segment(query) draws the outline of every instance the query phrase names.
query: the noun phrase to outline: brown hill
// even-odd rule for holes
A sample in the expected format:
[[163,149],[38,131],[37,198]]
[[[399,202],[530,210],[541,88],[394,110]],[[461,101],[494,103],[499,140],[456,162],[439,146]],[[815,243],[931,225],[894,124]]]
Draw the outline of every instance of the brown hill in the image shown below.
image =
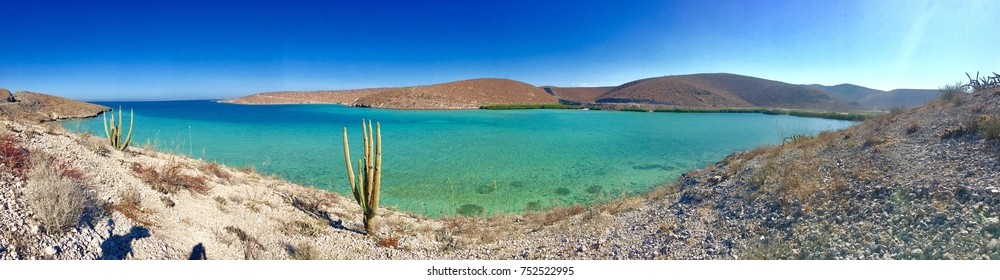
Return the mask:
[[469,109],[487,105],[528,104],[554,104],[559,102],[557,98],[532,85],[512,80],[484,78],[422,86],[391,88],[380,88],[326,91],[306,91],[270,92],[221,101],[221,102],[243,104],[284,104],[329,103],[370,107],[408,109]]
[[13,94],[5,89],[0,89],[0,117],[16,120],[23,120],[33,122],[41,122],[65,119],[92,117],[111,109],[107,107],[45,94],[26,91],[19,91]]
[[599,96],[616,87],[566,87],[544,86],[541,88],[550,94],[555,96],[564,102],[568,101],[568,103],[591,103]]
[[806,86],[789,84],[781,82],[733,74],[719,73],[717,74],[698,74],[658,77],[639,80],[627,83],[613,89],[598,97],[594,102],[603,103],[639,103],[687,107],[756,107],[810,109],[844,109],[850,107],[844,100],[825,91]]

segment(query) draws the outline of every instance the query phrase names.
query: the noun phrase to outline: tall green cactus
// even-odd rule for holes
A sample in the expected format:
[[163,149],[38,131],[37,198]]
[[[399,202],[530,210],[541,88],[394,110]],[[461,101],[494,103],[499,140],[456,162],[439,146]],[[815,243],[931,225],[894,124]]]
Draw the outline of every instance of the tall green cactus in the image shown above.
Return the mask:
[[112,112],[110,122],[108,121],[107,114],[102,114],[104,127],[105,132],[112,147],[120,151],[124,151],[128,146],[130,142],[134,120],[134,111],[130,109],[130,124],[128,133],[124,141],[121,138],[123,130],[122,120],[123,120],[121,107],[119,107],[118,123],[115,125],[115,117]]
[[361,207],[364,214],[364,218],[363,222],[366,233],[370,234],[373,233],[374,220],[377,214],[379,202],[380,193],[382,161],[380,124],[376,122],[373,130],[370,119],[366,125],[364,120],[362,119],[364,155],[364,160],[358,160],[359,169],[356,177],[351,162],[346,126],[344,129],[343,140],[345,160],[348,177],[353,195],[356,201]]

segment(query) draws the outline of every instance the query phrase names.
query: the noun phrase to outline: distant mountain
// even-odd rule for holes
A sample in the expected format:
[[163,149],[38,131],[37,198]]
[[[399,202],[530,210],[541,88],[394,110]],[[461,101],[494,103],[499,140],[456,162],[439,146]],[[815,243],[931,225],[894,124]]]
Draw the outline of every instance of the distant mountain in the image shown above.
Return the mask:
[[940,94],[940,90],[912,89],[896,89],[886,92],[869,95],[858,102],[865,106],[882,110],[898,107],[915,107],[924,105],[937,98]]
[[111,109],[104,106],[82,102],[46,94],[26,91],[21,91],[11,94],[8,90],[0,88],[0,116],[7,118],[23,120],[34,122],[41,122],[77,118],[83,118],[96,116],[102,112],[108,111]]
[[940,90],[904,89],[897,89],[888,92],[864,87],[851,84],[842,84],[834,86],[813,85],[808,85],[818,89],[826,90],[851,102],[855,102],[860,106],[866,109],[874,109],[883,110],[896,107],[915,107],[923,105],[935,99],[940,94]]
[[852,107],[843,99],[827,91],[808,86],[790,84],[781,82],[746,76],[723,73],[715,74],[700,74],[668,76],[644,79],[627,83],[612,89],[594,100],[598,103],[641,103],[655,105],[690,107],[756,107],[810,109],[848,109]]
[[507,79],[483,78],[422,86],[390,88],[378,88],[347,90],[269,92],[221,101],[226,103],[247,104],[283,104],[328,103],[370,107],[406,109],[469,109],[487,105],[534,104],[555,104],[559,102],[557,98],[542,89],[526,83]]
[[829,92],[844,99],[849,102],[858,102],[868,96],[874,94],[884,93],[884,91],[878,90],[856,85],[846,83],[833,86],[826,86],[815,84],[809,85],[809,86]]
[[599,96],[614,88],[615,87],[566,87],[544,86],[540,88],[546,91],[546,92],[555,96],[563,103],[579,104],[592,102]]

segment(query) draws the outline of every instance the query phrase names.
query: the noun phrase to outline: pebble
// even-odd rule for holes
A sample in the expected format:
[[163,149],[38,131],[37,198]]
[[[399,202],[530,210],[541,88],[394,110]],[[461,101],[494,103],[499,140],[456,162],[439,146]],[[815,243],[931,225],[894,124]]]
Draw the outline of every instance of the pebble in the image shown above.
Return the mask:
[[55,246],[49,246],[44,248],[44,253],[48,256],[54,256],[57,252],[57,250]]

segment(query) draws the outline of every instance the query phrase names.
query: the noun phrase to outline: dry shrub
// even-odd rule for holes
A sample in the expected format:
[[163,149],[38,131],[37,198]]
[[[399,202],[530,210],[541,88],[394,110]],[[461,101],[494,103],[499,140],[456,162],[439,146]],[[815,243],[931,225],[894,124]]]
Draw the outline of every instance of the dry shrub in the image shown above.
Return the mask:
[[30,167],[29,157],[30,155],[29,151],[22,146],[22,140],[13,134],[4,133],[6,134],[0,135],[0,164],[2,164],[2,171],[20,178],[23,178],[25,173]]
[[381,238],[378,242],[378,247],[397,249],[399,248],[399,237],[398,237],[394,235],[391,235],[384,238]]
[[211,163],[205,163],[199,166],[199,170],[205,173],[211,174],[218,178],[228,182],[232,177],[229,173],[221,167],[218,163],[213,162]]
[[241,229],[232,226],[228,226],[224,228],[227,232],[234,234],[244,245],[244,259],[249,260],[258,259],[260,251],[264,250],[264,248],[255,237],[251,236]]
[[919,131],[920,127],[918,123],[914,122],[915,123],[911,123],[906,129],[906,134],[911,134],[915,133]]
[[990,140],[995,140],[1000,139],[1000,118],[989,115],[985,115],[980,118],[980,120],[978,124],[979,128],[978,129],[981,134],[985,139]]
[[67,231],[77,225],[87,209],[93,205],[93,200],[88,195],[79,179],[65,174],[76,174],[56,167],[57,160],[53,159],[42,153],[36,152],[31,157],[31,162],[34,167],[29,170],[27,176],[27,188],[25,194],[28,204],[31,208],[35,217],[39,220],[48,233],[59,233]]
[[934,103],[944,105],[946,104],[961,105],[967,93],[962,90],[962,85],[961,81],[951,85],[946,85],[940,88],[941,94],[936,102]]
[[210,194],[211,188],[206,183],[205,178],[187,175],[183,173],[184,167],[178,163],[170,163],[164,168],[162,172],[152,167],[148,167],[138,163],[134,163],[131,168],[134,174],[140,179],[151,186],[155,190],[165,194],[172,194],[182,189],[184,189],[204,195]]
[[319,234],[321,226],[318,226],[306,221],[295,220],[297,221],[283,223],[283,225],[280,229],[281,232],[287,236],[301,235],[304,236],[313,237]]
[[[141,198],[138,193],[131,189],[122,191],[118,195],[118,202],[111,204],[111,209],[120,213],[127,218],[145,227],[154,227],[159,226],[152,222],[147,218],[150,213],[141,206]],[[174,203],[171,200],[170,203]]]
[[296,246],[292,246],[288,245],[286,248],[292,258],[296,260],[315,260],[320,259],[319,254],[310,242],[303,242]]

